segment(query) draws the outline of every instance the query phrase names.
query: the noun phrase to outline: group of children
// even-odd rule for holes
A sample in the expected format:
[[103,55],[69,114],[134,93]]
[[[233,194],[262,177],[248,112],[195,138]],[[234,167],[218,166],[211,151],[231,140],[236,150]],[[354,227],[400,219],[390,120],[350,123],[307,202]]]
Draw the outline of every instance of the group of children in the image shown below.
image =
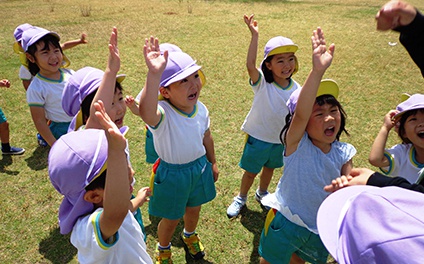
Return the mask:
[[[123,96],[122,83],[126,75],[119,74],[120,64],[117,29],[113,28],[110,38],[108,63],[105,71],[91,67],[85,67],[75,72],[66,68],[70,61],[64,56],[58,33],[26,24],[17,45],[23,66],[30,74],[27,90],[27,99],[33,121],[38,132],[51,148],[48,159],[50,179],[53,185],[64,197],[59,210],[59,224],[61,234],[71,233],[71,242],[78,250],[78,260],[83,263],[153,263],[146,250],[144,227],[139,207],[148,200],[150,214],[161,218],[157,230],[158,242],[155,259],[156,263],[172,263],[171,240],[181,217],[184,221],[184,228],[180,236],[187,254],[195,259],[202,259],[205,255],[203,246],[196,230],[202,205],[214,199],[216,195],[215,186],[219,173],[216,159],[208,109],[198,98],[207,79],[196,61],[174,44],[159,44],[158,38],[150,37],[145,40],[143,52],[148,71],[144,87],[137,98]],[[339,141],[341,134],[346,132],[346,114],[338,100],[339,88],[335,81],[322,79],[333,58],[335,45],[327,45],[322,28],[314,29],[312,37],[312,68],[302,88],[292,77],[300,68],[295,53],[299,47],[290,39],[280,36],[270,39],[265,46],[263,59],[257,69],[258,24],[253,15],[243,16],[251,34],[246,63],[250,84],[255,94],[252,106],[242,126],[246,140],[239,166],[244,170],[239,192],[227,210],[228,218],[236,217],[246,204],[247,196],[257,174],[261,173],[255,198],[268,213],[261,236],[259,248],[262,263],[325,263],[329,254],[317,232],[317,210],[327,195],[323,187],[339,176],[349,174],[353,167],[352,159],[356,152],[354,146]],[[411,95],[394,110],[386,115],[384,124],[372,147],[370,162],[390,173],[417,172],[424,166],[424,149],[420,140],[424,134],[424,95]],[[132,195],[135,180],[125,133],[129,129],[123,124],[127,106],[146,123],[146,155],[149,162],[154,163],[150,186],[140,189],[136,196]],[[403,143],[385,152],[385,146],[388,133],[394,127],[398,131]],[[275,168],[281,168],[284,163],[284,172],[274,193],[269,193],[268,189]],[[86,43],[84,34],[78,43]]]

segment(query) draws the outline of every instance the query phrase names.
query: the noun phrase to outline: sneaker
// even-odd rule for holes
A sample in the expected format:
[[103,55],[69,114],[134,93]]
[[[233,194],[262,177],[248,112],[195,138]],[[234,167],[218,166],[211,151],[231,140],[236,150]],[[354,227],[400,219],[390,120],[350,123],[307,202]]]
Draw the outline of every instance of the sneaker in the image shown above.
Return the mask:
[[171,264],[173,263],[171,257],[171,249],[159,250],[157,247],[156,252],[156,260],[155,264]]
[[39,146],[44,147],[48,146],[48,144],[38,132],[37,135],[37,141]]
[[203,259],[205,255],[204,250],[204,248],[199,238],[197,233],[194,233],[188,237],[185,236],[183,231],[182,231],[181,238],[183,242],[185,251],[194,259],[196,260]]
[[9,150],[10,151],[4,151],[2,148],[2,154],[5,155],[22,155],[25,151],[25,149],[17,147],[13,147],[11,146]]
[[259,203],[260,203],[261,206],[264,210],[269,211],[270,209],[270,207],[266,206],[263,205],[261,201],[262,201],[262,199],[270,193],[267,192],[265,193],[261,195],[262,194],[259,194],[258,190],[256,190],[255,195],[255,200]]
[[234,198],[234,199],[230,206],[227,209],[227,214],[228,218],[232,218],[237,216],[240,214],[241,210],[245,205],[247,201],[242,199],[238,196]]

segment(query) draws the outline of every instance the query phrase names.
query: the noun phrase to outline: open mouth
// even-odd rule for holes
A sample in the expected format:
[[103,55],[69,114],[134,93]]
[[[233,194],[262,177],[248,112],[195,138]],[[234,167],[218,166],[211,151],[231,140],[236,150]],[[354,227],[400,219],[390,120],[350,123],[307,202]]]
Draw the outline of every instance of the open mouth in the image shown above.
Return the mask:
[[197,91],[196,93],[190,94],[188,97],[189,100],[193,100],[193,99],[197,98]]
[[335,132],[335,128],[334,126],[330,126],[332,127],[328,127],[327,130],[326,128],[324,132],[326,136],[333,136]]
[[419,136],[417,137],[424,138],[424,131],[419,131],[417,135]]
[[123,118],[119,118],[121,119],[117,119],[113,122],[118,126],[118,128],[122,127],[123,123]]

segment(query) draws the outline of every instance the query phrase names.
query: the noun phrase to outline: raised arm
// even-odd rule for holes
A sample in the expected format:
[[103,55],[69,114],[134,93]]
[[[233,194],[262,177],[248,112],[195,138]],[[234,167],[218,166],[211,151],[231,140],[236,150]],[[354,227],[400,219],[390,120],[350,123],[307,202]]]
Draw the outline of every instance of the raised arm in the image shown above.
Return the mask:
[[392,119],[397,112],[396,110],[391,110],[385,115],[383,124],[378,134],[373,143],[369,157],[369,161],[371,165],[378,167],[386,167],[390,165],[388,158],[384,155],[386,143],[391,129],[395,126],[394,122]]
[[335,47],[333,43],[327,48],[326,43],[322,29],[318,27],[317,29],[313,31],[313,36],[311,37],[312,45],[312,58],[313,66],[307,78],[299,95],[295,112],[289,128],[287,132],[285,153],[289,155],[295,151],[305,131],[316,99],[316,95],[322,78],[326,70],[331,64],[333,57]]
[[153,127],[159,123],[161,118],[161,114],[158,108],[158,88],[159,90],[161,76],[166,66],[168,56],[168,52],[166,50],[161,56],[160,52],[159,43],[158,39],[153,37],[145,40],[145,44],[143,48],[143,52],[146,63],[148,70],[145,87],[142,91],[140,99],[139,110],[140,115],[144,122],[149,125]]
[[256,67],[256,63],[258,44],[258,23],[254,18],[254,14],[250,15],[251,16],[244,15],[244,21],[248,27],[251,33],[251,39],[247,55],[246,65],[250,79],[251,79],[252,83],[256,83],[258,81],[259,77],[259,73],[257,68]]
[[105,186],[103,198],[103,212],[100,217],[100,228],[102,235],[105,240],[112,236],[118,231],[128,212],[129,208],[130,187],[127,158],[125,152],[126,144],[126,140],[114,122],[108,116],[102,102],[100,101],[94,103],[94,108],[96,109],[95,116],[101,126],[105,131],[108,143],[108,149],[107,170]]
[[106,113],[110,113],[112,107],[116,84],[116,75],[120,68],[120,59],[118,45],[118,38],[117,31],[116,27],[114,27],[111,34],[108,46],[109,50],[109,54],[107,67],[105,73],[98,89],[93,99],[90,109],[90,116],[87,121],[86,128],[96,128],[100,130],[101,126],[97,118],[89,118],[95,115],[96,110],[94,107],[94,102],[101,100],[105,108]]
[[62,49],[62,50],[66,50],[74,47],[81,44],[87,44],[86,35],[85,33],[82,33],[80,39],[77,39],[69,41],[66,42],[61,45]]

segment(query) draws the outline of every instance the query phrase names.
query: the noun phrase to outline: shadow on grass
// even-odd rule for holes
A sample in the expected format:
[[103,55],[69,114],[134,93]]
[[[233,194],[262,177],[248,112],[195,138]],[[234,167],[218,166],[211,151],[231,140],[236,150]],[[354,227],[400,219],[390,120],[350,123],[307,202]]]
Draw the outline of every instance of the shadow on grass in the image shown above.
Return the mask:
[[29,167],[33,170],[37,170],[36,171],[45,169],[47,166],[48,154],[50,150],[50,147],[42,147],[38,146],[34,151],[31,156],[25,159],[27,163],[28,167]]
[[39,251],[45,258],[49,260],[54,264],[69,263],[74,257],[77,253],[77,249],[70,243],[70,235],[64,235],[60,234],[59,228],[54,228],[56,229],[51,230],[49,236],[41,241],[39,244]]
[[12,164],[13,162],[13,160],[11,156],[9,155],[2,155],[2,159],[0,161],[0,172],[3,173],[10,175],[18,175],[19,173],[19,171],[11,171],[6,168],[8,166]]
[[250,264],[255,264],[259,263],[260,256],[258,252],[259,244],[261,233],[263,229],[264,224],[267,213],[267,211],[261,211],[261,212],[250,210],[245,206],[240,213],[241,216],[240,221],[243,226],[250,232],[254,235],[253,242],[252,240],[253,248],[250,257]]
[[[158,240],[157,235],[157,227],[161,219],[160,217],[154,217],[156,216],[149,215],[149,219],[151,223],[149,225],[145,226],[146,236],[150,235],[150,236],[154,237],[156,241]],[[184,246],[182,240],[180,239],[180,235],[182,232],[184,227],[182,219],[178,225],[171,240],[172,247],[183,248]],[[199,263],[212,264],[213,262],[203,259],[199,260],[195,260],[193,259],[186,253],[185,255],[186,263],[190,264],[191,263]]]

